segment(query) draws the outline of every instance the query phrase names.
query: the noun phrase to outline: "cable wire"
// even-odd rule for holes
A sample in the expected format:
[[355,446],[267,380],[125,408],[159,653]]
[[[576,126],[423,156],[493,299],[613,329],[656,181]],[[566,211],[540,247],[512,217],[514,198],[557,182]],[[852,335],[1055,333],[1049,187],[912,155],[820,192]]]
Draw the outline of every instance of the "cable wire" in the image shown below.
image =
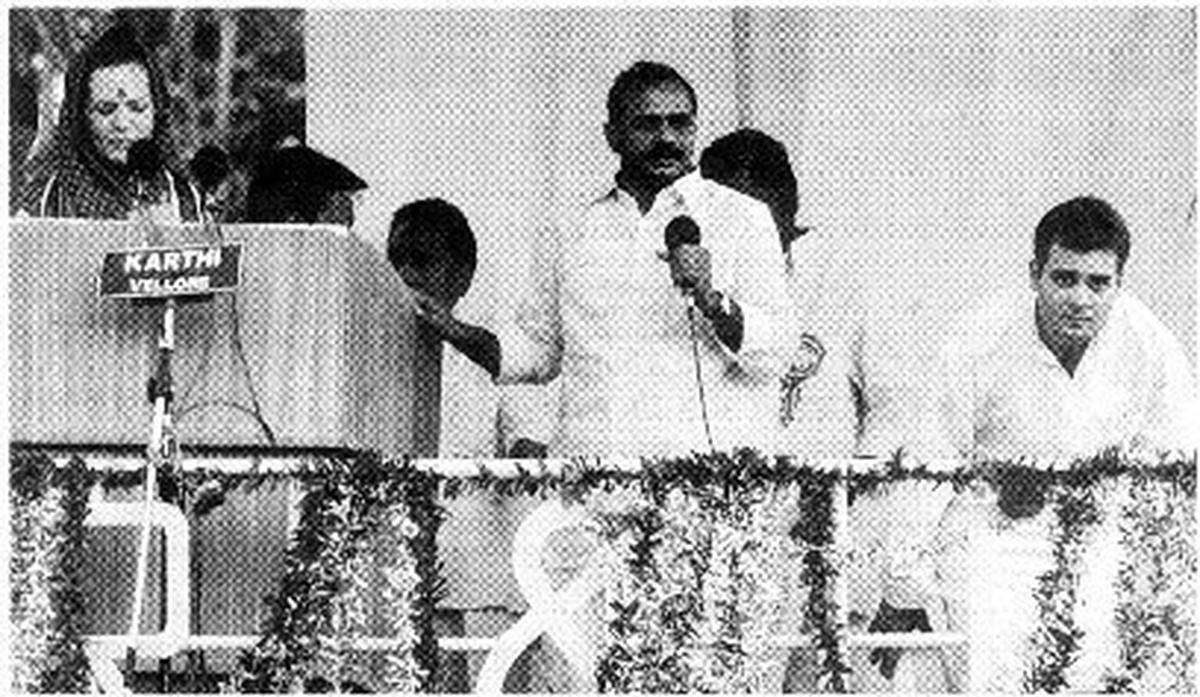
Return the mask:
[[693,352],[695,371],[702,418],[709,447],[714,455],[716,450],[712,436],[700,363],[698,347],[698,340],[695,327],[694,306],[689,302],[687,309],[688,322]]

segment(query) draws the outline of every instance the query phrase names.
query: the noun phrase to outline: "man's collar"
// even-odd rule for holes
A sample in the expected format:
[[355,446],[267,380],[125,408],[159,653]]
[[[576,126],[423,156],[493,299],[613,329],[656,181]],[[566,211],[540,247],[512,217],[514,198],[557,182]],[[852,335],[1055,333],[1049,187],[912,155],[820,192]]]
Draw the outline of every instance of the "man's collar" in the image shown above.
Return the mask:
[[[1040,360],[1062,367],[1061,363],[1051,348],[1042,340],[1037,323],[1036,306],[1037,296],[1031,292],[1025,315],[1028,319],[1023,330],[1027,342]],[[1123,300],[1119,289],[1107,315],[1105,323],[1091,339],[1085,348],[1075,368],[1074,375],[1078,375],[1081,367],[1088,361],[1088,355],[1097,351],[1097,347],[1111,331],[1110,325],[1114,322],[1114,311],[1118,311],[1117,307]]]
[[[689,172],[683,175],[659,191],[655,196],[656,204],[651,206],[652,211],[660,200],[665,196],[675,196],[678,202],[692,198],[698,193],[701,186],[701,177],[699,168],[693,167]],[[614,178],[614,185],[606,197],[614,201],[620,202],[624,201],[636,206],[636,198],[627,188],[623,188],[619,172]]]
[[1022,323],[1021,336],[1028,349],[1040,362],[1052,365],[1056,367],[1061,367],[1061,363],[1051,348],[1043,341],[1039,330],[1037,318],[1037,293],[1028,293],[1023,314],[1026,319]]

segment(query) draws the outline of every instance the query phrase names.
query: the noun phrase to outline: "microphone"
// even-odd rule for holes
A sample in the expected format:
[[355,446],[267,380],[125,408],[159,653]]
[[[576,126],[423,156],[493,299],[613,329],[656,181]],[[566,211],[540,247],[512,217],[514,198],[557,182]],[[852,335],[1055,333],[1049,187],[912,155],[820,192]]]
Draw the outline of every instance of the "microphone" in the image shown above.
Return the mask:
[[210,144],[198,149],[189,164],[189,170],[198,187],[203,211],[202,219],[216,231],[218,238],[220,233],[216,226],[220,211],[220,206],[213,203],[212,196],[224,180],[228,177],[230,170],[230,161],[226,152],[218,146]]
[[230,170],[229,158],[226,152],[218,146],[209,144],[199,149],[195,154],[189,164],[190,172],[205,195],[214,191],[227,176]]
[[[664,231],[664,242],[668,252],[669,261],[674,268],[676,258],[675,253],[678,247],[682,245],[699,245],[701,237],[699,228],[693,217],[681,215],[672,219],[667,225]],[[680,281],[675,284],[685,292],[692,291],[691,284],[685,281]]]
[[134,179],[136,190],[135,197],[137,203],[142,204],[152,203],[149,199],[148,186],[162,166],[162,159],[156,142],[150,139],[143,139],[135,141],[130,147],[127,158],[127,165]]
[[[676,285],[688,296],[687,309],[688,325],[691,342],[701,416],[710,450],[716,452],[711,430],[700,360],[698,340],[696,334],[694,314],[697,302],[692,294],[693,284],[686,281],[676,281]],[[668,259],[673,271],[678,261],[677,249],[683,245],[699,245],[701,238],[699,226],[694,219],[686,215],[681,215],[672,219],[664,229],[664,242],[668,252]]]

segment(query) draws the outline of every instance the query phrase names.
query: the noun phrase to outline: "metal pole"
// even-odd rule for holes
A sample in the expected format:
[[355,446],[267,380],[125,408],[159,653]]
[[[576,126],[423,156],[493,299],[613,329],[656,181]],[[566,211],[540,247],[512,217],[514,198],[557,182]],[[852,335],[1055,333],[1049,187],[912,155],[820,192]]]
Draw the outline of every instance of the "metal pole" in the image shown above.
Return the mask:
[[143,514],[135,578],[134,596],[127,636],[126,667],[127,681],[132,678],[136,667],[136,653],[133,647],[139,632],[140,619],[143,608],[148,569],[152,504],[157,498],[157,471],[160,464],[172,461],[174,452],[173,427],[171,416],[171,402],[172,394],[170,362],[175,342],[174,331],[176,302],[174,298],[167,298],[162,321],[162,334],[159,340],[158,359],[155,374],[151,381],[150,395],[154,404],[150,441],[147,451]]

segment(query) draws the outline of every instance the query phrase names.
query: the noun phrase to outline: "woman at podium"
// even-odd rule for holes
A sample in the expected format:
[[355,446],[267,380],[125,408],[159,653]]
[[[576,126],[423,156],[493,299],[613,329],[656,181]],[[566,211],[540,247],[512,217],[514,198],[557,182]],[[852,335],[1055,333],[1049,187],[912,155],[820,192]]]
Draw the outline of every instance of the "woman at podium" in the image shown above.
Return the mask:
[[201,208],[199,194],[186,178],[176,173],[167,161],[173,155],[168,139],[166,90],[156,64],[138,40],[132,25],[118,24],[109,29],[71,63],[67,74],[65,98],[48,175],[32,181],[32,190],[22,197],[24,211],[39,217],[121,219],[144,216],[161,223],[198,221]]

